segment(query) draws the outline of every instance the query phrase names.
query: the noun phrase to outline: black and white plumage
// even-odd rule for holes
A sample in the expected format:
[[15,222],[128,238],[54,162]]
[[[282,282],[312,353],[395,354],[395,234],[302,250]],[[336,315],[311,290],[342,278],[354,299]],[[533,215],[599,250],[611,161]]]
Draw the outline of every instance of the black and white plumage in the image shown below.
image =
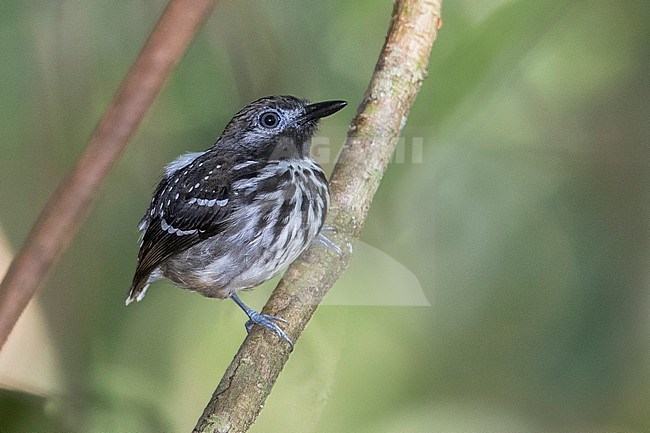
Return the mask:
[[299,256],[319,234],[327,212],[329,197],[327,180],[321,168],[309,155],[311,140],[319,118],[335,113],[347,104],[343,101],[330,101],[312,104],[305,100],[289,96],[273,96],[254,101],[234,116],[214,145],[205,151],[183,155],[167,166],[165,174],[156,189],[149,208],[139,225],[142,236],[136,271],[126,303],[143,298],[149,285],[155,280],[166,277],[179,287],[216,298],[232,298],[249,316],[248,329],[254,323],[266,326],[291,343],[289,339],[273,320],[283,321],[275,316],[264,316],[245,306],[236,294],[239,290],[250,289],[270,279]]

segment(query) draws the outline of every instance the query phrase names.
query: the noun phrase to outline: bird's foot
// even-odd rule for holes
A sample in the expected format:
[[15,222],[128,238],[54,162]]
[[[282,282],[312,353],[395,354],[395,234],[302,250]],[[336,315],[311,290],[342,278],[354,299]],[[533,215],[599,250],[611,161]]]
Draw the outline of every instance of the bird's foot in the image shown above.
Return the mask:
[[324,246],[331,249],[336,252],[339,257],[343,258],[343,253],[340,247],[325,235],[325,232],[332,232],[336,233],[337,231],[335,227],[329,226],[323,226],[321,230],[318,235],[314,238],[313,242]]
[[276,322],[287,323],[287,321],[280,317],[272,315],[262,314],[254,310],[247,312],[249,319],[245,324],[247,332],[250,332],[254,324],[267,328],[272,331],[280,338],[285,340],[293,350],[293,343],[291,340]]
[[250,332],[254,324],[256,324],[266,328],[272,331],[280,338],[285,340],[289,345],[292,351],[293,349],[293,343],[283,330],[273,321],[284,323],[288,322],[284,319],[277,316],[262,314],[244,304],[235,292],[229,297],[238,304],[247,315],[249,319],[245,324],[247,332]]

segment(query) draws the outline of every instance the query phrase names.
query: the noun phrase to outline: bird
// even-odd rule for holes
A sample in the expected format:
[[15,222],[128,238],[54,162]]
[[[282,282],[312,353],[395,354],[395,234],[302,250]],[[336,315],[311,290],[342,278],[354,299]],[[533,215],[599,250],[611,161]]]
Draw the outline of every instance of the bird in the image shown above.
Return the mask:
[[328,181],[322,168],[310,155],[311,140],[320,119],[335,113],[347,105],[345,100],[333,100],[315,103],[293,96],[279,95],[256,99],[235,114],[214,144],[203,152],[186,153],[168,164],[160,181],[154,191],[150,204],[138,227],[141,235],[136,269],[125,305],[142,300],[152,282],[165,277],[178,287],[212,298],[231,299],[249,316],[245,326],[249,333],[254,324],[269,329],[293,348],[293,343],[278,324],[287,321],[277,316],[262,314],[247,306],[238,296],[238,291],[252,289],[275,276],[290,264],[313,242],[339,249],[324,233],[324,224],[330,200]]

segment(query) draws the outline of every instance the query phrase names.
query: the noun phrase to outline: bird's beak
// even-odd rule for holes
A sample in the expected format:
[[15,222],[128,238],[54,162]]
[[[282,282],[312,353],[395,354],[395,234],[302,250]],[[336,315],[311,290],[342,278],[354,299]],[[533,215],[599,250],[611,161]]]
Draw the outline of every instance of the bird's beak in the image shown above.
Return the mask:
[[345,107],[348,103],[346,101],[338,100],[332,101],[327,101],[310,104],[305,107],[305,114],[302,118],[308,121],[315,120],[331,115]]

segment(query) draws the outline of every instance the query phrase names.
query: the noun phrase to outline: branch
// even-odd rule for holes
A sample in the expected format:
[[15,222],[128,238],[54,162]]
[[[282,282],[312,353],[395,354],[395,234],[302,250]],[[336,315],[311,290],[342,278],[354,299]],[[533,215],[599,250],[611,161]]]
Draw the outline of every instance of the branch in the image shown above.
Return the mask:
[[100,185],[121,153],[192,38],[200,23],[211,11],[216,0],[171,0],[115,95],[112,102],[98,123],[89,140],[86,150],[73,169],[50,198],[33,227],[28,238],[14,259],[0,287],[0,349],[4,343],[22,312],[41,284],[49,270],[70,243],[74,235],[89,212]]
[[[344,251],[343,257],[321,246],[311,247],[290,266],[268,301],[262,312],[281,316],[289,322],[283,327],[292,340],[296,341],[324,296],[342,273],[350,260],[353,242],[359,237],[374,195],[393,152],[411,106],[425,77],[430,51],[440,25],[441,0],[396,0],[387,37],[368,88],[356,116],[351,122],[348,137],[330,180],[332,202],[326,225],[333,226],[337,232],[331,237]],[[256,419],[281,370],[289,357],[289,347],[285,344],[279,344],[275,335],[255,326],[248,335],[228,368],[194,429],[195,433],[214,432],[245,433]]]

